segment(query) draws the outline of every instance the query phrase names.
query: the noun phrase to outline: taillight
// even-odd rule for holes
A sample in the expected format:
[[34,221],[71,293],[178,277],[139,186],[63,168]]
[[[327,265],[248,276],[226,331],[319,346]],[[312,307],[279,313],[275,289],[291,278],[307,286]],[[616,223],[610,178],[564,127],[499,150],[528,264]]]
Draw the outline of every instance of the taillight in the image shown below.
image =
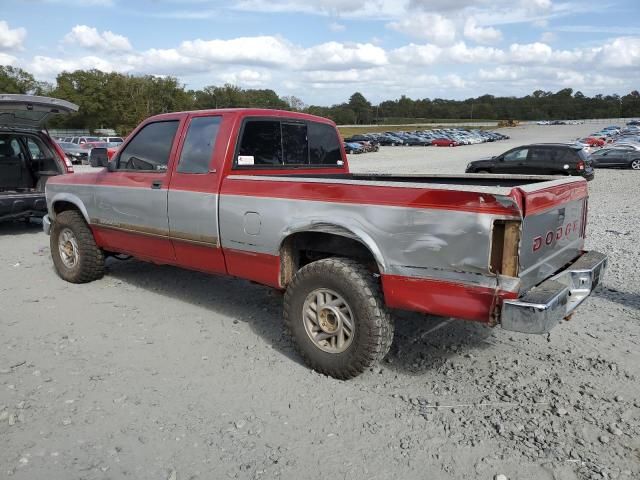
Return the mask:
[[73,165],[70,159],[65,155],[64,157],[64,161],[67,174],[68,173],[72,173],[74,172]]
[[584,161],[579,161],[577,165],[577,169],[579,170],[583,170],[585,169],[585,165]]

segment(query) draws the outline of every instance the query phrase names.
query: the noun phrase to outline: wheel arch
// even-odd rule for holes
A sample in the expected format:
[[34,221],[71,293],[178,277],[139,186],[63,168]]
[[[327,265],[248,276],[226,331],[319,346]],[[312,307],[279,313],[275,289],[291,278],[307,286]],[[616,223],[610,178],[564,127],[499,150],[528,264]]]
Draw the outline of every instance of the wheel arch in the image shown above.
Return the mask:
[[76,210],[80,212],[88,225],[90,222],[87,210],[81,199],[75,195],[70,193],[56,193],[52,199],[50,204],[49,213],[51,217],[51,220],[55,220],[56,215],[67,210]]
[[298,226],[285,232],[280,242],[279,251],[281,264],[280,271],[280,282],[283,287],[290,282],[294,274],[305,264],[300,257],[300,253],[306,250],[330,256],[342,256],[361,259],[370,263],[377,269],[378,273],[384,273],[386,266],[381,250],[371,236],[356,225],[347,226],[332,222],[315,222],[311,224]]

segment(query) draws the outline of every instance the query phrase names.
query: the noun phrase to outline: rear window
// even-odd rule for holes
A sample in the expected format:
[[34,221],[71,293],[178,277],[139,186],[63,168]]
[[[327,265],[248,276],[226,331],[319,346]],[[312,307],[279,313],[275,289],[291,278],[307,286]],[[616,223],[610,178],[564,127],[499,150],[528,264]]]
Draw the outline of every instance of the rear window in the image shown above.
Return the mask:
[[330,125],[320,123],[290,120],[274,120],[250,119],[245,121],[241,136],[235,166],[243,168],[279,166],[338,166],[342,160],[341,148],[339,139],[335,129]]

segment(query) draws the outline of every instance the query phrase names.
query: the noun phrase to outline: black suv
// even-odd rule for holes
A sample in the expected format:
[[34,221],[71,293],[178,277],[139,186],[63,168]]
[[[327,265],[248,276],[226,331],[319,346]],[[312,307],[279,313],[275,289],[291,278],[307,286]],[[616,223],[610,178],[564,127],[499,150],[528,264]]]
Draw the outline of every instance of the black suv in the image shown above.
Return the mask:
[[46,181],[51,176],[73,172],[71,163],[62,150],[48,134],[44,127],[46,120],[55,114],[65,114],[77,111],[78,106],[69,102],[48,97],[14,94],[0,94],[0,221],[37,216],[42,216],[46,213],[45,188]]
[[532,144],[514,148],[496,157],[470,162],[466,169],[466,173],[506,173],[536,175],[579,175],[589,180],[594,179],[594,170],[590,159],[581,147],[569,144]]

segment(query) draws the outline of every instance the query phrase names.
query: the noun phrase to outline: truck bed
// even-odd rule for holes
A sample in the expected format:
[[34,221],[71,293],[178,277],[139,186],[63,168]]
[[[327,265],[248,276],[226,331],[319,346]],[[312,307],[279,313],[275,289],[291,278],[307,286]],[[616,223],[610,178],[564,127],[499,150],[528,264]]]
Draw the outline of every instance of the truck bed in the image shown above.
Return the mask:
[[482,174],[437,175],[407,174],[403,175],[381,174],[376,173],[356,174],[350,174],[316,175],[312,174],[302,175],[289,174],[282,176],[287,178],[308,179],[345,180],[365,182],[405,183],[439,185],[481,186],[486,187],[500,187],[509,188],[526,186],[564,177],[532,175],[504,175]]

